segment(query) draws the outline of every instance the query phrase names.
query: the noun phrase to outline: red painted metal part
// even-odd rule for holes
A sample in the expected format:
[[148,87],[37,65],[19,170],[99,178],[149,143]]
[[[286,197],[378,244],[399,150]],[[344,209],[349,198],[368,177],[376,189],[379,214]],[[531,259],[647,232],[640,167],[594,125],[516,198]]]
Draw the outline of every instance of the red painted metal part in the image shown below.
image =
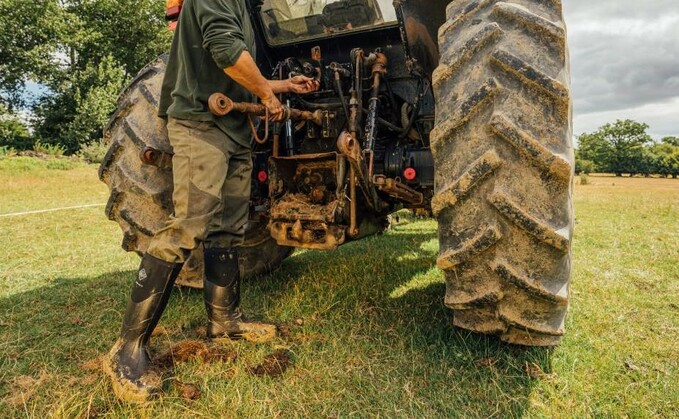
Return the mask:
[[417,173],[415,169],[410,167],[404,170],[404,178],[409,181],[412,181],[416,179],[417,175]]

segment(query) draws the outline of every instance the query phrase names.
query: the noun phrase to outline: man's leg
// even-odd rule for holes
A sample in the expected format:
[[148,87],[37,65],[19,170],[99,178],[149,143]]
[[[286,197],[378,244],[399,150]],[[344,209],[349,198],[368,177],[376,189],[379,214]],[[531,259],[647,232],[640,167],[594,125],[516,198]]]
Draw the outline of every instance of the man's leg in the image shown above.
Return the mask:
[[148,341],[163,312],[171,293],[175,281],[187,256],[205,237],[209,222],[221,208],[221,191],[226,175],[228,158],[221,147],[223,139],[215,126],[216,133],[206,124],[171,119],[168,124],[168,132],[174,152],[173,163],[173,199],[175,210],[163,229],[156,233],[143,257],[133,288],[121,330],[120,337],[104,361],[104,369],[112,379],[114,391],[119,398],[132,402],[143,402],[159,389],[159,378],[149,373]]
[[241,278],[238,249],[244,240],[245,230],[248,221],[252,166],[252,157],[249,149],[245,149],[233,141],[227,140],[230,153],[227,175],[222,191],[223,203],[224,207],[222,212],[212,220],[205,242],[205,269],[204,296],[208,319],[207,333],[209,338],[215,339],[224,338],[242,338],[255,342],[262,342],[272,339],[276,333],[276,328],[271,324],[249,321],[244,317],[240,308],[240,286]]
[[161,384],[158,375],[149,372],[150,360],[148,352],[148,345],[149,339],[163,312],[171,293],[172,288],[183,264],[178,263],[169,263],[145,253],[142,259],[123,320],[119,338],[103,362],[104,371],[111,377],[115,394],[121,399],[130,402],[144,402],[156,392]]

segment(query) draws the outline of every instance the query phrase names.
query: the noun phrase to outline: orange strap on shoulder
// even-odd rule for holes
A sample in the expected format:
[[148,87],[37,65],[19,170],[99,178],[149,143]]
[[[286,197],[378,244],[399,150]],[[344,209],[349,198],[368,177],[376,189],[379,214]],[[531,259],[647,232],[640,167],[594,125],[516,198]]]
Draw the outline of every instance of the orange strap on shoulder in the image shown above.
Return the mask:
[[177,20],[179,16],[183,4],[183,0],[167,0],[166,5],[166,20],[170,21]]

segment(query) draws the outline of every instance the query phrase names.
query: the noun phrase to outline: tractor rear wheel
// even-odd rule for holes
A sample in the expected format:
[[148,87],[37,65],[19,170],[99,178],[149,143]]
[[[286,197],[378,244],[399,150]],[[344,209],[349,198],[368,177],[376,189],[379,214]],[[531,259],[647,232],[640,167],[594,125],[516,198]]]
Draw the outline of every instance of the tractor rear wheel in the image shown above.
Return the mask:
[[[140,157],[143,150],[149,147],[170,154],[171,150],[164,121],[156,115],[162,82],[166,66],[166,56],[162,56],[142,69],[120,96],[117,109],[104,132],[105,138],[111,145],[99,170],[99,178],[109,186],[110,195],[105,214],[120,225],[123,231],[122,247],[126,250],[144,253],[154,232],[160,229],[173,210],[172,195],[172,175],[170,166],[164,169],[143,163]],[[268,233],[266,219],[259,220],[251,218],[241,252],[241,267],[244,277],[248,277],[269,272],[278,267],[286,257],[292,253],[292,248],[279,246]],[[188,259],[177,282],[181,285],[197,288],[203,288],[203,266],[202,249],[198,248]]]
[[431,144],[436,166],[436,194],[431,206],[439,224],[440,254],[436,264],[444,271],[447,287],[445,304],[454,310],[453,321],[456,326],[478,332],[497,335],[504,341],[520,345],[549,346],[557,344],[564,332],[564,322],[569,302],[570,256],[573,222],[572,199],[573,158],[569,66],[561,0],[454,0],[448,6],[446,23],[439,29],[440,64],[433,75],[437,114]]

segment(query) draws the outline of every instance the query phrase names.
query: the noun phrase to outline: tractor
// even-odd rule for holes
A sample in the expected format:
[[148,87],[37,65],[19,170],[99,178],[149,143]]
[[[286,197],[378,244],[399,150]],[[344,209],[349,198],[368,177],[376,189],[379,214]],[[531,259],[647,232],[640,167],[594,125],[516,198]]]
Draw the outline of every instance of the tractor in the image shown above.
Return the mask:
[[[271,80],[303,75],[319,80],[321,88],[310,95],[283,94],[279,97],[287,109],[285,122],[267,122],[260,105],[234,102],[216,91],[208,105],[213,113],[227,118],[229,112],[248,112],[252,122],[253,164],[249,223],[241,255],[244,277],[264,274],[280,266],[295,248],[329,251],[388,229],[390,215],[404,209],[437,218],[440,252],[436,262],[446,279],[445,305],[452,309],[452,323],[457,327],[495,336],[507,343],[531,346],[554,346],[562,339],[568,306],[571,268],[573,154],[569,64],[561,0],[244,0],[257,36],[257,65]],[[167,56],[160,57],[141,70],[124,91],[104,133],[110,147],[98,175],[111,189],[105,214],[123,228],[123,249],[143,254],[151,238],[172,212],[172,151],[163,119],[156,115]],[[193,287],[202,287],[202,249],[197,249],[186,262],[178,284]],[[169,0],[168,17],[176,20],[182,2]]]

